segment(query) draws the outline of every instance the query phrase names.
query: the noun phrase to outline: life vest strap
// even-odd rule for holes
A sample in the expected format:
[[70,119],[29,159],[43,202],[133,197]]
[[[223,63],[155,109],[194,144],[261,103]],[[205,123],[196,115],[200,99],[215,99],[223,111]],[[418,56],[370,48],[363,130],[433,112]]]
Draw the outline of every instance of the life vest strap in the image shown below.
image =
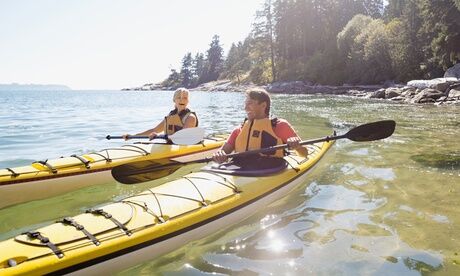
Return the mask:
[[46,237],[42,236],[40,232],[36,231],[29,231],[21,234],[27,235],[30,239],[37,239],[43,244],[50,248],[57,257],[60,258],[64,257],[64,255],[60,249]]

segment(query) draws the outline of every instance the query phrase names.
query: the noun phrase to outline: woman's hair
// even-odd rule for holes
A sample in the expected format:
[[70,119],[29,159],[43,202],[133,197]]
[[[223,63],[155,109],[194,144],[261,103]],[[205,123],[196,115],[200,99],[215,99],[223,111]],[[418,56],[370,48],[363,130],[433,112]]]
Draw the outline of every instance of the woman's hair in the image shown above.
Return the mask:
[[174,93],[173,100],[173,102],[176,98],[180,97],[180,94],[183,93],[183,92],[188,94],[189,92],[189,90],[183,87],[176,89]]
[[269,94],[265,89],[261,88],[252,88],[248,90],[247,89],[246,94],[250,99],[255,100],[260,104],[264,102],[266,103],[266,107],[265,111],[266,115],[269,115],[270,111],[270,109],[271,99]]

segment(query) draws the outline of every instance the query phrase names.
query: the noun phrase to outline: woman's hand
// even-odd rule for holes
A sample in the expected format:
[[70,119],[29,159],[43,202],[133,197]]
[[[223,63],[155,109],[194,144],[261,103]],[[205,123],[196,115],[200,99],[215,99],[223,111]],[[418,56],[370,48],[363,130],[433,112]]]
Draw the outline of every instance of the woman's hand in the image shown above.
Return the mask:
[[152,140],[157,136],[159,135],[155,132],[151,132],[149,135],[149,140]]
[[125,141],[129,140],[130,138],[128,137],[132,135],[128,134],[123,134],[122,136]]

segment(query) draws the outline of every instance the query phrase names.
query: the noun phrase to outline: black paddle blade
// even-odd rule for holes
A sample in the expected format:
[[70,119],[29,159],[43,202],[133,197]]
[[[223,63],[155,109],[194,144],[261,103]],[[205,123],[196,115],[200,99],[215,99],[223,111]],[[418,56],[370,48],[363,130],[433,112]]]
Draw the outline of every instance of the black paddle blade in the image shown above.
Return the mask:
[[183,166],[182,164],[178,163],[170,163],[169,159],[165,160],[144,161],[121,165],[113,168],[111,173],[115,180],[123,184],[135,184],[139,183],[153,180],[161,178],[170,175]]
[[352,129],[345,134],[344,137],[354,141],[360,142],[365,141],[373,141],[383,139],[388,137],[392,135],[395,129],[396,122],[392,120],[384,120],[381,121],[364,124]]

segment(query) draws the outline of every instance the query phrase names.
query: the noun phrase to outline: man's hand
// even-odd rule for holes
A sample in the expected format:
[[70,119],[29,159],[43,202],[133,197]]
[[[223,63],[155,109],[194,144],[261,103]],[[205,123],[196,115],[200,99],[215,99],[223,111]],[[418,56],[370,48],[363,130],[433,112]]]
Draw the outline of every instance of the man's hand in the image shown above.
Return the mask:
[[308,148],[301,145],[300,144],[301,140],[300,137],[291,137],[287,139],[287,144],[290,149],[296,150],[296,151],[298,155],[303,157],[307,157],[308,153]]
[[130,138],[129,139],[130,134],[123,134],[122,136],[125,141],[129,140]]
[[213,160],[218,163],[223,163],[227,161],[228,159],[228,158],[224,150],[221,149],[219,150],[213,154]]
[[289,149],[293,149],[296,150],[300,148],[301,147],[303,147],[299,144],[301,141],[302,140],[298,137],[291,137],[287,139],[287,144],[289,148]]

